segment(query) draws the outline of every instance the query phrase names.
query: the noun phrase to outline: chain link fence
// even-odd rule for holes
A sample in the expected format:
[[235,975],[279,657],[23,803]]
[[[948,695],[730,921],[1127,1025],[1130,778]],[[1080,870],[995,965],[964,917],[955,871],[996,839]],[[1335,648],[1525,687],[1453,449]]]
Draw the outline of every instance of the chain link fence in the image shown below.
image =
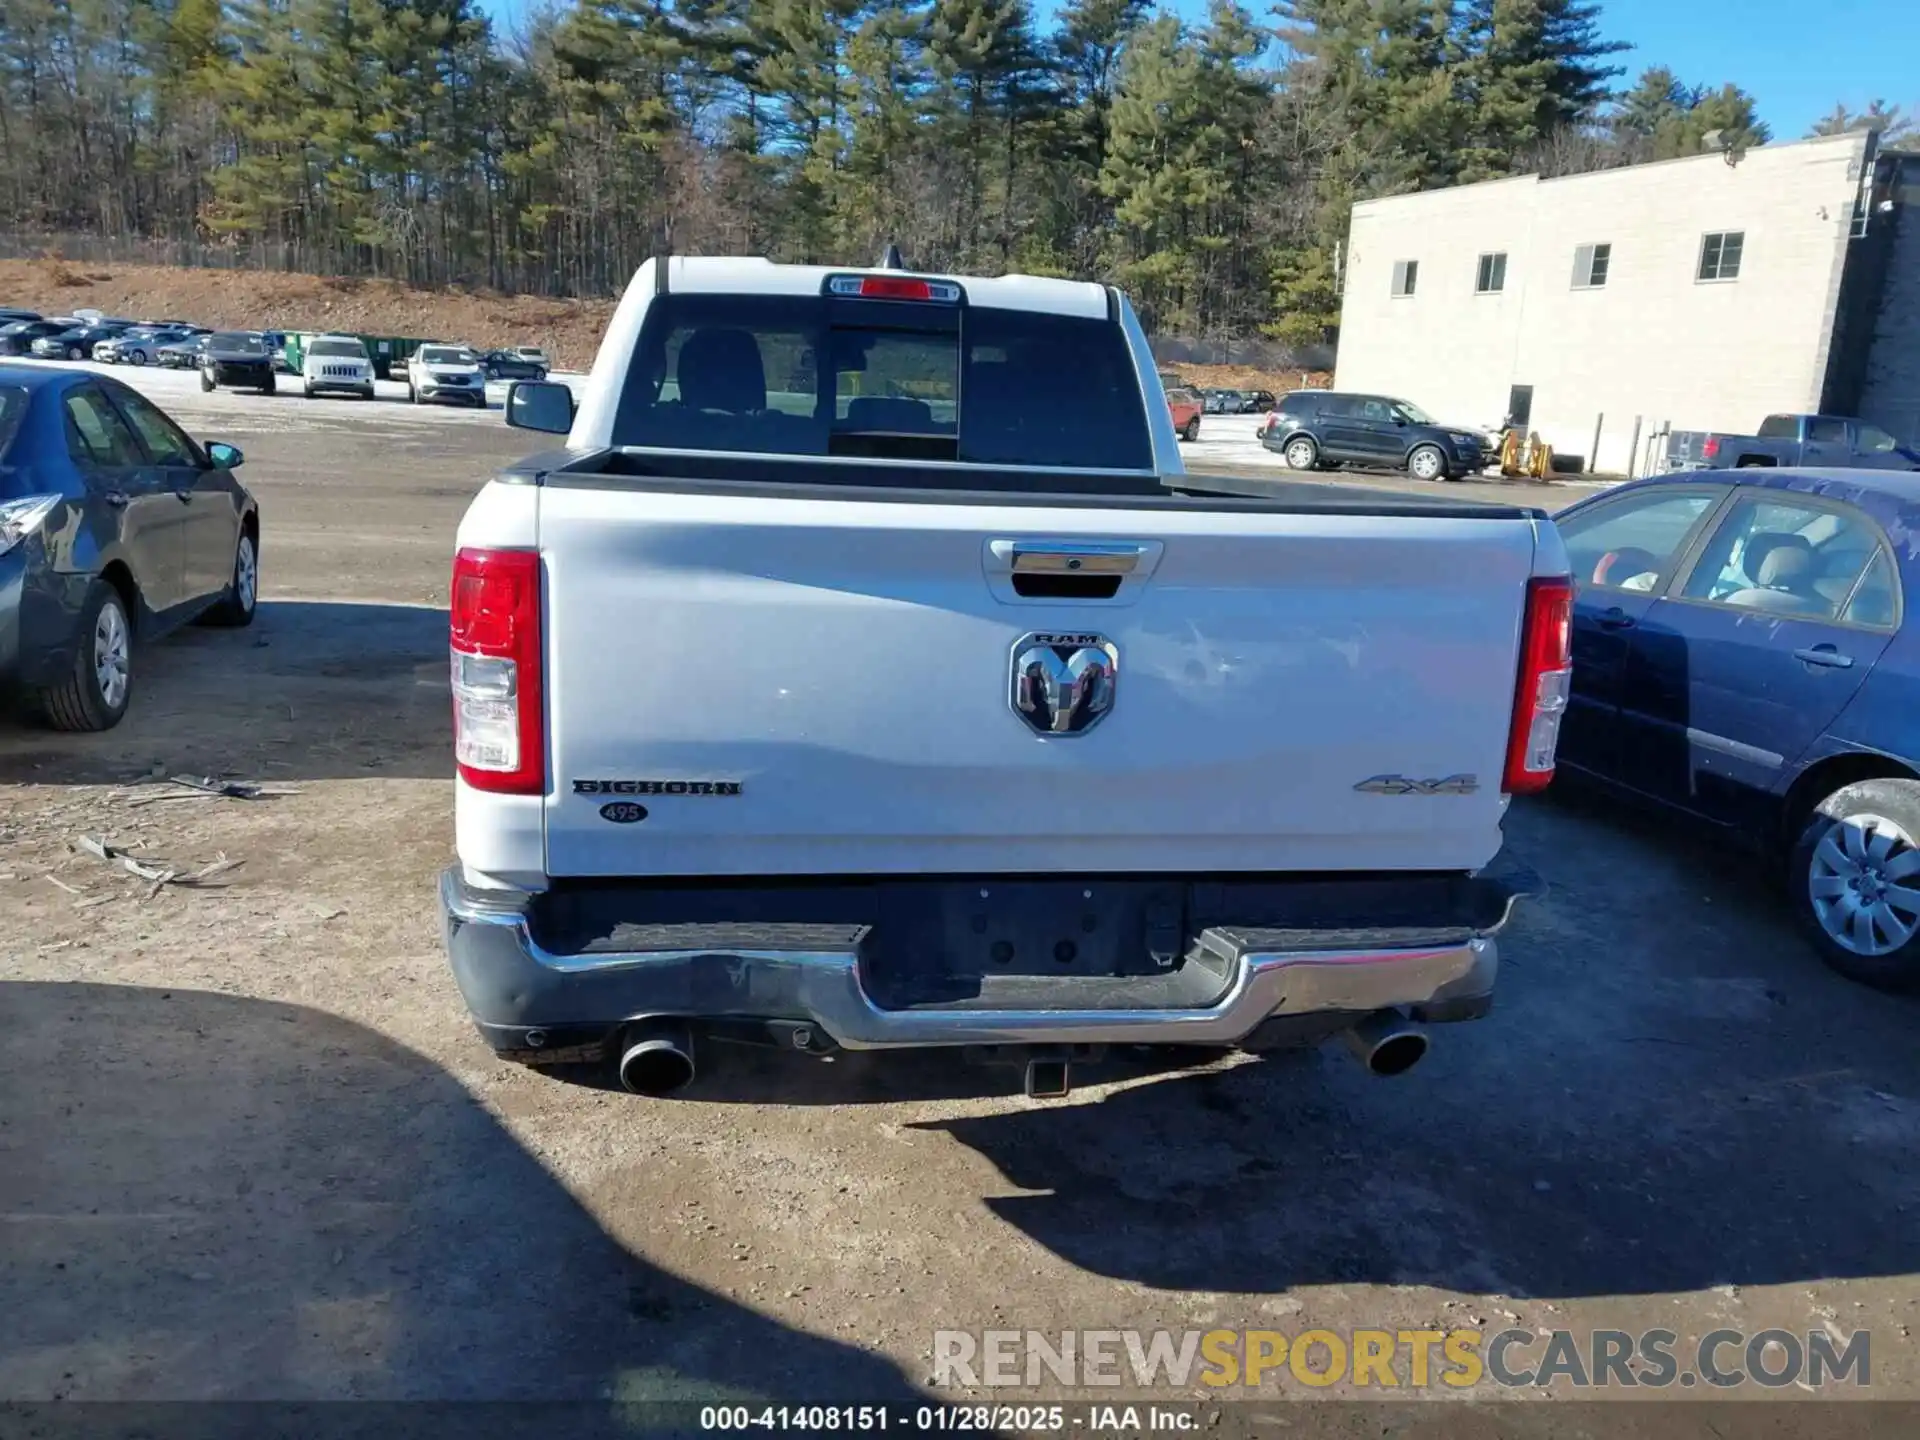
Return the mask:
[[281,242],[207,243],[196,240],[175,240],[55,233],[46,234],[0,233],[0,259],[55,259],[78,265],[132,264],[207,269],[244,270],[313,271],[315,258],[301,245]]

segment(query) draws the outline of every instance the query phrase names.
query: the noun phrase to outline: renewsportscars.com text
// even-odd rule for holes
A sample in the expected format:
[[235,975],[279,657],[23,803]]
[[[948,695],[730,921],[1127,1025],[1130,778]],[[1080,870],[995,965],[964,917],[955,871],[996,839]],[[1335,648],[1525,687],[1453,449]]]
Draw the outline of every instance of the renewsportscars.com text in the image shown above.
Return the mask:
[[1537,1331],[1515,1328],[1489,1333],[1479,1330],[1310,1329],[1293,1334],[1275,1330],[1143,1331],[1128,1330],[935,1332],[933,1377],[935,1386],[1014,1388],[1044,1385],[1239,1389],[1322,1388],[1342,1384],[1371,1389],[1496,1386],[1506,1388],[1709,1387],[1866,1386],[1871,1383],[1871,1336],[1866,1330],[1841,1337],[1824,1330],[1711,1331],[1694,1342],[1668,1330]]

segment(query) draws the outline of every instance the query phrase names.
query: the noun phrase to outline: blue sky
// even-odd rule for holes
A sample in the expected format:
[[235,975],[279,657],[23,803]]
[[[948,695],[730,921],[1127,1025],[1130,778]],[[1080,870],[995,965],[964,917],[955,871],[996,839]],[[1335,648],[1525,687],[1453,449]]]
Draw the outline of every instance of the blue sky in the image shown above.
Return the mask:
[[1861,110],[1876,96],[1912,115],[1920,109],[1920,4],[1913,0],[1825,0],[1812,6],[1779,0],[1602,0],[1601,24],[1608,38],[1630,42],[1636,49],[1617,58],[1633,74],[1648,66],[1664,63],[1688,83],[1718,85],[1731,81],[1755,96],[1761,118],[1771,126],[1776,139],[1795,139],[1839,101]]
[[[1635,47],[1615,59],[1633,76],[1650,65],[1665,64],[1689,84],[1739,84],[1757,98],[1760,114],[1780,140],[1799,138],[1812,122],[1842,100],[1856,110],[1878,97],[1920,120],[1920,0],[1824,0],[1812,6],[1780,0],[1601,0],[1603,33]],[[508,21],[531,8],[535,0],[479,0],[491,14]],[[1169,8],[1194,17],[1205,14],[1206,0],[1168,0]],[[1259,20],[1266,21],[1267,0],[1243,0]],[[1054,8],[1050,0],[1035,0],[1043,15]]]

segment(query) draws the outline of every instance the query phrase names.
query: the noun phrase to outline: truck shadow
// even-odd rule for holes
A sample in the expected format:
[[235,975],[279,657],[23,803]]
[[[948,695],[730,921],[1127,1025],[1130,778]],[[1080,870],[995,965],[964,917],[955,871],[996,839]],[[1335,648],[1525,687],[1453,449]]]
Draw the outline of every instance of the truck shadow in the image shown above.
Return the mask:
[[1503,938],[1500,1002],[1486,1021],[1435,1030],[1433,1054],[1405,1078],[1375,1081],[1339,1049],[1135,1084],[1064,1103],[922,1122],[980,1151],[1023,1193],[985,1201],[1005,1221],[1083,1269],[1160,1288],[1244,1294],[1318,1284],[1413,1284],[1545,1298],[1674,1292],[1906,1275],[1920,1267],[1920,1237],[1900,1223],[1920,1182],[1920,1054],[1911,1041],[1919,1003],[1862,989],[1825,970],[1757,894],[1761,880],[1753,868],[1690,865],[1691,842],[1629,815],[1604,824],[1575,806],[1517,805],[1507,825],[1518,854],[1549,880],[1548,898],[1521,908]]
[[[743,1104],[809,1107],[1022,1097],[1024,1081],[1024,1060],[973,1061],[945,1049],[894,1051],[842,1051],[828,1058],[804,1056],[765,1046],[715,1042],[702,1038],[696,1041],[697,1081],[674,1099],[680,1104]],[[1116,1049],[1098,1064],[1074,1067],[1079,1085],[1182,1073],[1218,1059],[1225,1052],[1195,1050],[1192,1054]],[[625,1094],[611,1062],[550,1067],[546,1074],[570,1084]]]
[[359,1025],[304,1007],[184,990],[18,982],[0,987],[0,1215],[6,1227],[6,1265],[0,1265],[0,1395],[12,1400],[161,1399],[626,1401],[743,1399],[910,1398],[915,1392],[888,1361],[790,1329],[660,1270],[620,1246],[462,1086],[423,1057]]
[[54,733],[15,711],[0,714],[0,783],[63,784],[127,783],[155,773],[209,775],[273,783],[352,777],[452,778],[447,652],[448,617],[445,608],[365,602],[262,601],[252,627],[240,631],[187,627],[137,650],[133,701],[120,726],[98,735]]

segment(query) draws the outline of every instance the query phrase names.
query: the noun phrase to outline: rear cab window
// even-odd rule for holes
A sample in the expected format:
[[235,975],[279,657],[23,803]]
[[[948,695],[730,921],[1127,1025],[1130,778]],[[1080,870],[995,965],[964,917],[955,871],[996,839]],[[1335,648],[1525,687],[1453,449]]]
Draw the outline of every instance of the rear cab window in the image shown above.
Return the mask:
[[741,453],[785,457],[888,459],[1013,467],[1152,472],[1153,452],[1141,389],[1122,327],[1106,320],[929,300],[684,293],[659,296],[650,306],[613,426],[614,446]]

